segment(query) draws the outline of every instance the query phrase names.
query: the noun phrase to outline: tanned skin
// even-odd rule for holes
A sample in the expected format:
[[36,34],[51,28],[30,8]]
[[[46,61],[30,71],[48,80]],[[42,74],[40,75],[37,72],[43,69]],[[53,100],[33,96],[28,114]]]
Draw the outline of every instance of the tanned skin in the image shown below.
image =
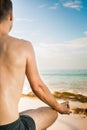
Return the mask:
[[[58,116],[58,112],[62,114],[70,114],[70,109],[68,101],[61,104],[58,103],[52,95],[47,87],[43,82],[41,79],[37,69],[37,65],[36,64],[34,50],[32,45],[30,42],[14,38],[8,35],[9,32],[12,26],[13,19],[12,18],[12,14],[11,11],[8,15],[7,19],[3,20],[0,24],[0,125],[4,125],[13,122],[18,119],[20,114],[25,114],[31,116],[34,120],[36,124],[36,130],[44,130],[50,126],[56,120]],[[39,98],[49,106],[50,107],[44,107],[33,110],[28,110],[24,112],[20,113],[19,114],[18,108],[18,104],[20,100],[23,87],[24,79],[25,79],[25,75],[27,76],[28,80],[33,91],[37,96]]]

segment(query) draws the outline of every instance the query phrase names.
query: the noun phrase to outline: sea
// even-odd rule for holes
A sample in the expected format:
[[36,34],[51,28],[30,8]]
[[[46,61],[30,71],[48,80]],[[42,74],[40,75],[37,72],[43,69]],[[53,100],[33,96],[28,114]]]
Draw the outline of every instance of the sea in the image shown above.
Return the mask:
[[[48,70],[40,71],[40,74],[41,78],[43,81],[47,86],[50,90],[51,92],[60,91],[66,91],[74,93],[78,93],[80,94],[87,95],[87,70],[83,69],[84,70]],[[31,91],[31,89],[28,82],[26,78],[25,77],[24,90],[23,88],[23,93],[27,93],[27,92]]]

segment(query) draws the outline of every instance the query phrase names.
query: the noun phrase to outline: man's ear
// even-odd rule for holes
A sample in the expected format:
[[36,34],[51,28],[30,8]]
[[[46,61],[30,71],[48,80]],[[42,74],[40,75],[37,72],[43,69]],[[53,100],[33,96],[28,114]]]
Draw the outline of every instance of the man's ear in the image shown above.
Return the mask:
[[9,20],[12,21],[13,19],[13,15],[11,11],[9,14]]

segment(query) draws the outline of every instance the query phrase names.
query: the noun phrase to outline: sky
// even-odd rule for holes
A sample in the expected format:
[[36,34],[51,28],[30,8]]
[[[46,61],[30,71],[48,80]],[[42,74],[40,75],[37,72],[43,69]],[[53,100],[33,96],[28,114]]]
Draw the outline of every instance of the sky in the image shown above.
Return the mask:
[[87,0],[12,0],[13,4],[14,22],[12,32],[11,30],[10,35],[23,39],[30,41],[31,41],[34,47],[35,51],[38,68],[42,70],[45,69],[87,69]]

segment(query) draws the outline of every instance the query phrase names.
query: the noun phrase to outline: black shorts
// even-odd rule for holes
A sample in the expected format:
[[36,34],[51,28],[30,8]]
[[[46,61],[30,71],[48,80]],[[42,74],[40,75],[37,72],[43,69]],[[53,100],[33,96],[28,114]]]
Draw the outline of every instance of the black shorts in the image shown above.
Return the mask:
[[36,130],[35,125],[35,124],[34,120],[30,117],[26,115],[21,115],[19,119],[12,123],[5,125],[0,126],[0,130]]

